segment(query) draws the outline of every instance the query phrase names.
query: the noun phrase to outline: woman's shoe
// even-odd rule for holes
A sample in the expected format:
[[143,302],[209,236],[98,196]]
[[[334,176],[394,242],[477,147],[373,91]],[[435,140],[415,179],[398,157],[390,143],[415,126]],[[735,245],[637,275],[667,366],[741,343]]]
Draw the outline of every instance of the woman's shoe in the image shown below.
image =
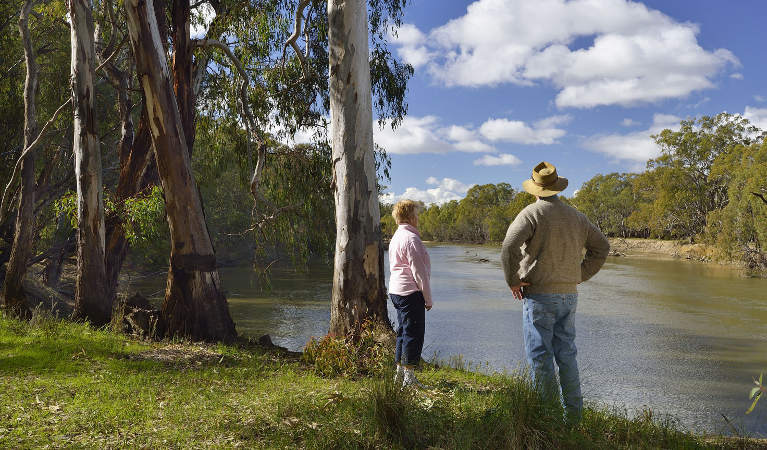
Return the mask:
[[403,388],[411,387],[428,390],[429,388],[418,381],[412,368],[405,368],[404,371],[403,383],[402,384]]

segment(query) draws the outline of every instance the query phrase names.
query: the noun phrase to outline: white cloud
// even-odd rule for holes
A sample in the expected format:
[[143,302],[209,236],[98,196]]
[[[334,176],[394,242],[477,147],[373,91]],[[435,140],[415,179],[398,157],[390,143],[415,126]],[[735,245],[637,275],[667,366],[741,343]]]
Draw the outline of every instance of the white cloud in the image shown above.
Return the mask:
[[739,73],[733,73],[730,75],[730,79],[731,78],[739,80],[743,80],[744,78],[743,74],[738,72]]
[[557,127],[572,120],[570,115],[557,115],[542,119],[530,125],[523,121],[504,119],[489,119],[479,127],[456,125],[444,125],[438,117],[431,115],[421,117],[406,116],[398,127],[393,131],[387,122],[383,129],[375,128],[374,133],[375,142],[392,154],[414,154],[431,153],[442,154],[452,152],[483,153],[493,153],[497,151],[492,142],[507,142],[523,144],[541,144],[545,145],[557,143],[557,139],[565,135],[567,131]]
[[387,122],[383,129],[374,128],[374,136],[375,142],[385,148],[388,153],[397,154],[440,153],[445,153],[455,149],[438,133],[439,125],[439,119],[435,116],[426,116],[422,117],[406,116],[398,127],[393,131]]
[[415,26],[411,24],[403,24],[402,26],[389,32],[389,40],[398,47],[398,54],[405,62],[410,64],[415,68],[421,67],[428,63],[434,56],[425,46],[426,36]]
[[557,142],[557,139],[565,135],[566,131],[555,126],[568,122],[571,116],[565,115],[560,116],[554,116],[541,120],[530,126],[523,121],[504,119],[490,119],[481,125],[480,132],[484,137],[492,141],[500,141],[524,144],[553,144]]
[[754,95],[754,100],[761,103],[761,102],[765,102],[766,98],[760,95]]
[[629,127],[636,126],[640,124],[641,123],[630,118],[624,118],[622,122],[621,121],[621,125],[625,127]]
[[482,141],[477,131],[467,127],[455,125],[443,126],[439,118],[435,116],[430,115],[422,117],[406,116],[398,127],[392,130],[388,122],[383,129],[376,127],[374,131],[375,142],[385,148],[388,153],[397,154],[408,154],[462,152],[474,153],[479,152],[493,152],[497,151],[492,145]]
[[[697,41],[698,28],[694,24],[677,22],[670,17],[641,3],[627,0],[491,0],[478,0],[468,5],[466,14],[426,33],[409,24],[403,25],[399,38],[394,40],[401,57],[417,66],[425,66],[432,77],[448,86],[490,86],[506,83],[529,85],[539,82],[552,83],[558,90],[556,106],[584,108],[613,104],[628,105],[686,96],[692,92],[713,87],[713,78],[725,68],[740,66],[737,58],[727,49],[706,50]],[[574,43],[593,38],[593,43],[578,48]]]
[[381,201],[385,203],[394,203],[402,199],[407,199],[421,201],[427,204],[431,204],[435,203],[440,204],[454,200],[460,200],[473,185],[468,185],[452,178],[444,178],[440,180],[434,177],[428,177],[426,183],[435,187],[422,190],[415,187],[409,187],[401,194],[388,193],[380,195]]
[[607,155],[618,161],[626,161],[638,163],[643,163],[660,155],[660,149],[651,137],[664,129],[678,127],[681,119],[673,115],[661,114],[655,114],[652,125],[649,129],[625,134],[612,134],[591,136],[584,141],[582,145],[587,149]]
[[485,155],[481,158],[474,161],[474,165],[488,166],[511,165],[519,165],[522,161],[514,155],[510,154],[500,154],[496,156],[494,155]]
[[746,106],[743,115],[751,124],[761,129],[762,130],[767,131],[767,108],[758,108]]
[[190,34],[191,38],[203,38],[207,33],[208,28],[216,15],[215,11],[209,3],[202,3],[196,10],[195,16],[192,21],[190,28]]

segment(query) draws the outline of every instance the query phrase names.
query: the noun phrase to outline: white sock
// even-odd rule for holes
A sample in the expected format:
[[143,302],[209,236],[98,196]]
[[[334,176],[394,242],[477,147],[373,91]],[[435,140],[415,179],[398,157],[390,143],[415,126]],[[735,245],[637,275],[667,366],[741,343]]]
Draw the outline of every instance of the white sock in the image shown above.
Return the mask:
[[394,384],[401,383],[404,378],[404,370],[405,370],[403,366],[399,364],[397,364],[394,379]]

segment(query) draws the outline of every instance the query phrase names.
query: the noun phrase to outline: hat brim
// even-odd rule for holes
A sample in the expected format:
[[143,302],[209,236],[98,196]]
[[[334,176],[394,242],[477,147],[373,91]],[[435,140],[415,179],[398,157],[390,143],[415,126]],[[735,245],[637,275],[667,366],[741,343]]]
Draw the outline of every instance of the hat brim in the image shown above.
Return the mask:
[[568,185],[568,179],[559,176],[558,179],[551,185],[544,187],[539,186],[531,179],[524,180],[522,184],[525,191],[533,195],[540,197],[547,197],[555,195],[566,189]]

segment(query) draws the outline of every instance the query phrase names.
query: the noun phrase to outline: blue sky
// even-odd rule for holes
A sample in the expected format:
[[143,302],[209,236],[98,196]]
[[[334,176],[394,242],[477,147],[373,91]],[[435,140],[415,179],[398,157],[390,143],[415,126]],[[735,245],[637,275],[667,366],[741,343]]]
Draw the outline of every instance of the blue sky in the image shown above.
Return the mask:
[[727,112],[740,114],[767,130],[767,57],[762,50],[767,37],[763,21],[767,16],[767,2],[754,0],[728,2],[709,0],[644,1],[608,0],[428,0],[412,0],[406,9],[403,27],[391,38],[393,50],[417,69],[408,91],[409,115],[396,131],[375,129],[375,141],[386,148],[392,160],[391,180],[385,199],[390,201],[405,197],[432,203],[461,198],[472,184],[508,182],[518,190],[533,166],[543,159],[555,164],[571,184],[564,194],[570,196],[583,182],[600,173],[642,170],[645,161],[659,152],[649,136],[664,128],[674,128],[681,119]]

